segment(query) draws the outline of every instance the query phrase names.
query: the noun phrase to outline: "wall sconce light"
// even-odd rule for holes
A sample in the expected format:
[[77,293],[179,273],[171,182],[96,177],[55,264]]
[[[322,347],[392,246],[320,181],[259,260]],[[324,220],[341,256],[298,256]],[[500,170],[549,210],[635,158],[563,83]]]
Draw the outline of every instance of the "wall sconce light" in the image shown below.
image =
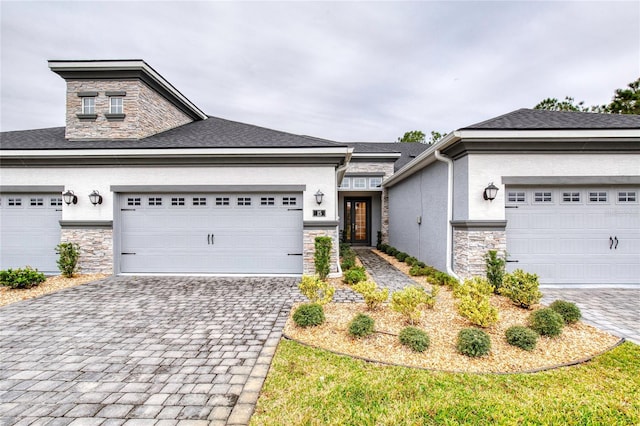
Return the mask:
[[73,203],[74,205],[77,204],[78,198],[74,193],[72,190],[68,190],[62,194],[63,196],[64,202],[68,205],[72,204]]
[[317,203],[319,205],[322,203],[324,195],[319,189],[314,195]]
[[492,181],[484,190],[483,195],[484,200],[486,200],[493,201],[496,197],[499,188],[494,185]]
[[89,195],[90,202],[95,206],[98,204],[102,204],[103,198],[99,193],[97,190],[92,190],[94,191],[90,194]]

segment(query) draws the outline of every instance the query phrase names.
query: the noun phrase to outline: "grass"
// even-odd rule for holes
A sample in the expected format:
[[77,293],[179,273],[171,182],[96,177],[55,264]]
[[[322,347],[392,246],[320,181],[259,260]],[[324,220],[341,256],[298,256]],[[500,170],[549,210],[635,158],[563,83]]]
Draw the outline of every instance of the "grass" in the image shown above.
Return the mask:
[[538,373],[505,375],[440,373],[401,367],[382,366],[307,347],[284,339],[279,346],[250,424],[255,425],[449,425],[466,424],[545,425],[550,424],[583,425],[639,425],[640,420],[640,346],[628,342],[586,364]]

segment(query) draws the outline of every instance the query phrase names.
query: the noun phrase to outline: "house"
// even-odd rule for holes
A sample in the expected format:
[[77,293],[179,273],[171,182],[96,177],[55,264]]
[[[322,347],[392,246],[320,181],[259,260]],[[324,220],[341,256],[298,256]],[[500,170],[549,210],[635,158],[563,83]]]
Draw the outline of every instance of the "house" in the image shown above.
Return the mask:
[[49,61],[49,67],[67,82],[65,127],[0,133],[0,269],[30,265],[48,273],[57,273],[55,246],[62,241],[77,242],[81,249],[80,265],[83,271],[122,274],[193,274],[296,275],[314,273],[314,237],[322,235],[333,237],[332,273],[339,274],[338,241],[369,246],[382,240],[438,268],[463,278],[484,273],[483,255],[490,249],[508,252],[511,270],[516,267],[540,274],[542,284],[639,284],[640,271],[640,116],[520,110],[454,131],[434,145],[395,143],[343,143],[283,132],[208,116],[143,60],[101,60],[93,61]]
[[597,284],[640,284],[640,116],[522,109],[452,132],[382,183],[389,198],[389,243],[438,268],[463,277],[484,274],[484,255],[489,248],[508,253],[508,269],[520,268],[537,274],[544,285]]

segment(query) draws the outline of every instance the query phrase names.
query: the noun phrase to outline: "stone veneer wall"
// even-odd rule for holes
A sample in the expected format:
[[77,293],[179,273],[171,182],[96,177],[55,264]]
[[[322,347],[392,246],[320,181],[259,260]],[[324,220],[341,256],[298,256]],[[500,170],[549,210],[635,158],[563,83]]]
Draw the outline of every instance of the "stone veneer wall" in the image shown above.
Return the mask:
[[456,274],[462,278],[469,278],[475,276],[485,276],[486,272],[484,257],[488,250],[496,250],[501,253],[506,252],[506,231],[502,230],[482,230],[454,229],[453,236],[453,269]]
[[63,228],[61,234],[61,241],[77,243],[80,247],[80,254],[78,262],[80,273],[113,273],[113,233],[112,229],[100,228],[69,228]]
[[381,231],[382,243],[389,244],[389,194],[387,188],[383,188],[382,192],[381,201]]
[[331,266],[330,273],[337,273],[338,269],[338,253],[336,249],[337,246],[338,236],[336,228],[333,227],[329,229],[304,229],[303,234],[303,274],[307,275],[311,275],[315,274],[315,263],[314,259],[315,249],[315,238],[319,236],[329,236],[333,238],[334,242],[331,253]]
[[[156,134],[188,123],[193,120],[140,80],[67,80],[66,125],[65,138],[70,139],[139,139]],[[118,120],[108,120],[105,115],[109,110],[109,97],[104,93],[111,92],[123,91],[127,93],[123,98],[123,112],[126,118]],[[82,98],[78,96],[78,92],[98,92],[95,101],[95,107],[96,119],[81,119],[76,116],[81,112]]]

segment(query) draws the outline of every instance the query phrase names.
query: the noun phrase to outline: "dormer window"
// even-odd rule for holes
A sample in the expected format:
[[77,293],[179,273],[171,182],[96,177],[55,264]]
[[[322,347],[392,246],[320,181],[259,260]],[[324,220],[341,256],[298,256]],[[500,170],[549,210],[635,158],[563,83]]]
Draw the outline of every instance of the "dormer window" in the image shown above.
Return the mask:
[[81,109],[77,116],[82,121],[91,121],[97,119],[96,110],[96,98],[99,92],[80,92],[76,94],[81,98]]
[[85,115],[95,114],[95,97],[83,97],[82,100],[82,114]]
[[124,120],[125,116],[124,111],[124,104],[123,100],[127,93],[123,91],[108,91],[104,93],[109,99],[109,109],[105,116],[109,121],[120,121]]
[[121,97],[110,97],[109,112],[109,114],[122,114],[123,112],[123,98]]

